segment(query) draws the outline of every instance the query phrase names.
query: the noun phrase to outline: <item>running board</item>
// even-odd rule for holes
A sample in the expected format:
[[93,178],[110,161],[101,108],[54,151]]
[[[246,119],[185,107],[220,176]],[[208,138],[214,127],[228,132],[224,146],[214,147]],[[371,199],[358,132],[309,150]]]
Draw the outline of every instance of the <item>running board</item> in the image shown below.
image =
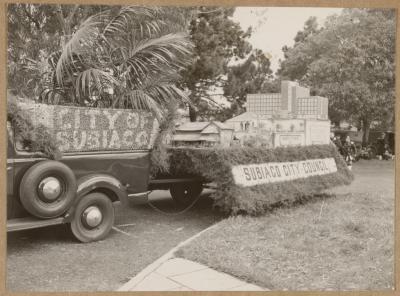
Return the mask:
[[196,177],[197,178],[172,178],[166,179],[168,178],[162,179],[153,179],[149,180],[149,184],[151,185],[154,184],[170,184],[183,183],[204,182],[204,179]]
[[151,192],[152,191],[147,191],[145,192],[137,193],[133,194],[129,194],[128,197],[128,202],[132,205],[137,205],[144,204],[148,202],[148,196]]
[[21,218],[11,219],[7,221],[7,232],[9,232],[25,230],[44,227],[55,225],[57,225],[65,223],[65,218],[63,217],[54,218],[50,219],[40,219],[32,217],[27,217],[25,218]]

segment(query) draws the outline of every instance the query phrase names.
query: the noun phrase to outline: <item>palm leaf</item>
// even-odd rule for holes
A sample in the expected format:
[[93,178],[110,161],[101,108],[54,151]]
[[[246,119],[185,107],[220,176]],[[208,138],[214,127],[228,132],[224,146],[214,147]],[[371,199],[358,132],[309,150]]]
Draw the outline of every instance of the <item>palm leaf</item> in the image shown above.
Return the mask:
[[140,80],[147,79],[147,76],[151,73],[167,73],[173,71],[177,72],[190,62],[190,56],[192,45],[188,39],[186,34],[182,33],[178,33],[174,34],[170,34],[153,39],[140,41],[130,52],[130,55],[124,63],[127,68],[129,68],[132,73],[132,80]]
[[95,41],[99,34],[98,26],[102,24],[102,13],[88,18],[87,20],[83,22],[77,31],[73,34],[71,38],[65,45],[56,66],[56,74],[57,80],[60,85],[63,85],[65,73],[72,75],[76,70],[74,59],[78,58],[84,61],[84,56],[86,52],[92,50],[92,46],[94,45]]
[[93,90],[98,91],[100,94],[104,92],[105,89],[112,88],[119,85],[119,81],[108,72],[98,69],[91,68],[84,71],[79,74],[76,80],[75,88],[77,93],[77,96],[81,94],[85,96],[89,95],[90,96]]
[[[108,10],[91,17],[84,22],[65,45],[62,52],[59,56],[55,69],[55,85],[68,89],[65,93],[71,93],[77,97],[79,103],[92,105],[151,110],[160,118],[169,105],[173,102],[188,102],[187,95],[175,86],[179,71],[189,64],[193,47],[187,34],[182,31],[181,23],[176,23],[171,11],[164,8],[130,6],[122,8],[118,11]],[[114,88],[114,97],[104,95],[105,89],[110,87]],[[95,101],[91,100],[92,93],[99,95],[99,99]]]
[[126,32],[128,28],[133,24],[131,23],[136,23],[138,29],[143,33],[147,31],[150,35],[152,32],[156,33],[160,31],[160,25],[159,27],[160,20],[156,16],[163,10],[157,7],[128,6],[122,8],[119,12],[105,27],[103,31],[103,35],[110,35],[122,32]]

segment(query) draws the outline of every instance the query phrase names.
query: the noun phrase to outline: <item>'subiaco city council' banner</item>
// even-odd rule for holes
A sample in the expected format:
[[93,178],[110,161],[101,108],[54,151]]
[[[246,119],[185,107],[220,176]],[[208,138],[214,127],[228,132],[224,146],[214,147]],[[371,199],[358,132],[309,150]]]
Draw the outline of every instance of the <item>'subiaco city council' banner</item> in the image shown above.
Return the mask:
[[323,159],[314,159],[301,161],[287,162],[276,162],[257,164],[238,165],[232,167],[232,173],[236,184],[246,187],[257,185],[286,181],[310,177],[310,176],[323,175],[338,172],[334,158],[325,158]]

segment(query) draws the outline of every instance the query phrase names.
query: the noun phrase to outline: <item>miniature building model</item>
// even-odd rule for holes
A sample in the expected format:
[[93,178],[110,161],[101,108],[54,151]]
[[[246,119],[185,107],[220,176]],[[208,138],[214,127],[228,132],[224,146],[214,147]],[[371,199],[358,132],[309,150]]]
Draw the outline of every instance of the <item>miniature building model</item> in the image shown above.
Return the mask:
[[233,134],[233,128],[222,123],[217,121],[212,121],[210,122],[188,122],[184,123],[177,128],[176,129],[172,139],[172,144],[175,146],[196,146],[201,147],[220,146],[225,147],[230,146]]
[[330,140],[330,122],[328,119],[328,99],[320,96],[310,96],[310,89],[299,86],[297,82],[289,81],[282,81],[281,86],[281,93],[253,94],[247,94],[246,112],[239,115],[226,121],[234,130],[234,136],[242,140],[246,140],[250,137],[255,137],[269,143],[271,147],[301,145],[324,144],[328,144]]
[[281,94],[279,93],[273,94],[275,93],[270,93],[272,94],[248,94],[247,97],[247,105],[246,110],[247,112],[251,112],[259,114],[271,114],[271,115],[281,110]]
[[267,115],[280,117],[303,118],[324,119],[328,119],[328,99],[320,96],[310,96],[310,90],[307,88],[299,86],[297,82],[287,81],[282,81],[281,86],[281,93],[253,94],[247,94],[247,101],[246,112],[250,112],[262,115]]

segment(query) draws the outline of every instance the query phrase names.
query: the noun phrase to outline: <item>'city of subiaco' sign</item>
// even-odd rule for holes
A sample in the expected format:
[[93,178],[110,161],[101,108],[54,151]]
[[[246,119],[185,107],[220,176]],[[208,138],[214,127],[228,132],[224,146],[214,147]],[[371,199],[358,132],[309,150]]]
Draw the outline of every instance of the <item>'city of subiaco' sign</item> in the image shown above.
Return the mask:
[[310,177],[310,176],[323,175],[338,172],[334,158],[324,158],[322,159],[314,159],[290,162],[276,162],[257,164],[251,164],[232,166],[232,172],[235,184],[245,187],[270,183],[281,182]]
[[151,148],[153,142],[158,129],[158,125],[153,115],[149,112],[122,109],[94,108],[38,104],[20,104],[32,118],[33,123],[40,123],[46,126],[50,134],[55,137],[60,146],[60,150],[65,152],[80,151],[95,151],[145,149]]

